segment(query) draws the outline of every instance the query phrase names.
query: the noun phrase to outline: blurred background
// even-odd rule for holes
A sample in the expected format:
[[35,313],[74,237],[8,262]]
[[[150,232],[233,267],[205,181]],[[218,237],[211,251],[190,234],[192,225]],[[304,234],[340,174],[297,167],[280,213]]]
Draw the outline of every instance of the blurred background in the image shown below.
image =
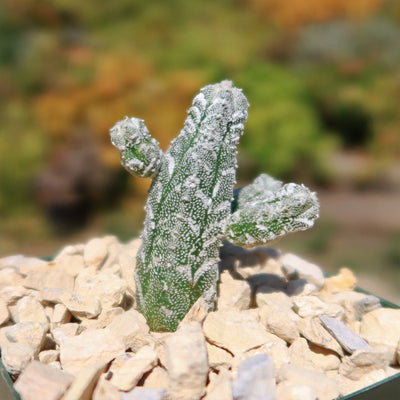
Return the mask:
[[286,181],[303,182],[320,194],[321,216],[312,230],[286,237],[273,246],[302,255],[332,273],[345,266],[355,271],[363,287],[400,304],[400,3],[395,0],[206,0],[199,1],[166,0],[3,0],[0,4],[0,257],[15,253],[39,256],[53,255],[67,244],[85,241],[96,235],[114,234],[124,241],[140,234],[144,214],[143,208],[150,181],[131,177],[120,167],[118,153],[110,144],[108,129],[125,115],[143,118],[164,150],[181,129],[193,95],[206,84],[229,78],[243,89],[250,102],[249,118],[239,151],[239,186],[248,182],[262,171]]

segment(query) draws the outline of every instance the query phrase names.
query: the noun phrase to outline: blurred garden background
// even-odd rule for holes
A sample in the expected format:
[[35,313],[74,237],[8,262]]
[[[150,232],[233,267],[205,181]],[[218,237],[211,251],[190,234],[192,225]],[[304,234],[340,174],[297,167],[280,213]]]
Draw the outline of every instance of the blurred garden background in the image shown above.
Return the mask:
[[67,244],[86,241],[93,236],[114,234],[124,241],[140,234],[144,214],[143,208],[150,181],[131,177],[120,167],[118,154],[110,143],[108,130],[125,115],[143,118],[164,150],[180,130],[193,95],[206,84],[229,78],[243,90],[250,102],[249,119],[239,149],[239,185],[245,184],[262,171],[286,181],[303,182],[320,194],[321,216],[312,230],[286,237],[273,246],[302,255],[332,273],[345,266],[354,270],[366,289],[400,303],[400,3],[396,0],[207,0],[200,1],[166,0],[3,0],[0,4],[0,257],[16,253],[39,256],[53,255]]

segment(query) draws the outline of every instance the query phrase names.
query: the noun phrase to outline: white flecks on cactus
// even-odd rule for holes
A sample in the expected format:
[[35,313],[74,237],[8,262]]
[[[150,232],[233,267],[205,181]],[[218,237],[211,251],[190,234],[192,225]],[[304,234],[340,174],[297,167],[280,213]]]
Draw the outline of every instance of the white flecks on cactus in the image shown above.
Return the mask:
[[266,175],[262,175],[251,185],[233,196],[233,189],[236,182],[237,148],[247,117],[248,102],[241,90],[234,87],[230,81],[206,86],[194,98],[183,128],[164,155],[155,140],[151,138],[143,121],[135,118],[128,118],[117,123],[111,130],[111,140],[120,153],[122,164],[134,175],[154,178],[145,209],[147,213],[142,234],[142,244],[138,252],[135,273],[138,306],[152,330],[175,330],[192,305],[202,296],[210,310],[214,306],[217,290],[219,251],[222,241],[226,237],[239,244],[252,245],[263,243],[287,232],[310,227],[318,214],[318,202],[315,195],[303,186],[291,184],[285,185]]

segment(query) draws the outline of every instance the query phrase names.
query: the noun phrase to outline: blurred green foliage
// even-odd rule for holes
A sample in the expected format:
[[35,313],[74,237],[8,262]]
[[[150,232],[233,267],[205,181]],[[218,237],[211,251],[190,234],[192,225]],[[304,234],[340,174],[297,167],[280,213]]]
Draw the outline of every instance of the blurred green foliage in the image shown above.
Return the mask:
[[[201,1],[170,0],[100,0],[4,0],[0,5],[0,189],[0,235],[9,233],[6,228],[17,214],[22,222],[34,210],[39,222],[42,217],[37,211],[31,189],[34,181],[60,146],[82,131],[94,138],[102,162],[111,170],[119,169],[119,159],[109,144],[108,129],[126,114],[148,119],[152,134],[165,147],[181,128],[190,100],[200,86],[223,79],[231,79],[244,90],[251,104],[246,131],[241,143],[239,178],[245,181],[261,170],[283,179],[305,180],[313,183],[329,182],[332,178],[329,164],[330,154],[346,145],[357,145],[359,150],[376,156],[396,158],[400,155],[399,69],[400,53],[398,45],[400,10],[396,2],[380,0],[294,0],[290,3],[271,0],[207,0]],[[143,195],[147,189],[139,180],[129,182],[128,195]],[[105,224],[117,229],[119,217],[111,213]],[[121,208],[129,208],[128,202],[122,202]]]

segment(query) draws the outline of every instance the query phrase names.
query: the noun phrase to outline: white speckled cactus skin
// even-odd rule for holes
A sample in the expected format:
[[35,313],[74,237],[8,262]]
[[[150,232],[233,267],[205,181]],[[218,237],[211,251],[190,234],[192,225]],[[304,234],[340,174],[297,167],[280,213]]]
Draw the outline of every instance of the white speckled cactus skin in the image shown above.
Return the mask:
[[318,203],[315,195],[303,186],[292,184],[284,185],[263,174],[251,185],[241,191],[233,203],[233,190],[236,182],[237,146],[247,118],[248,101],[241,91],[234,87],[229,80],[204,87],[194,99],[183,128],[164,155],[160,150],[156,141],[151,138],[142,120],[128,118],[117,123],[110,131],[112,142],[120,152],[122,165],[135,176],[153,177],[146,208],[146,214],[141,246],[138,253],[135,274],[138,306],[153,331],[174,331],[193,304],[202,296],[211,310],[215,304],[218,275],[219,249],[225,236],[235,244],[258,245],[290,231],[309,228],[318,214]]

